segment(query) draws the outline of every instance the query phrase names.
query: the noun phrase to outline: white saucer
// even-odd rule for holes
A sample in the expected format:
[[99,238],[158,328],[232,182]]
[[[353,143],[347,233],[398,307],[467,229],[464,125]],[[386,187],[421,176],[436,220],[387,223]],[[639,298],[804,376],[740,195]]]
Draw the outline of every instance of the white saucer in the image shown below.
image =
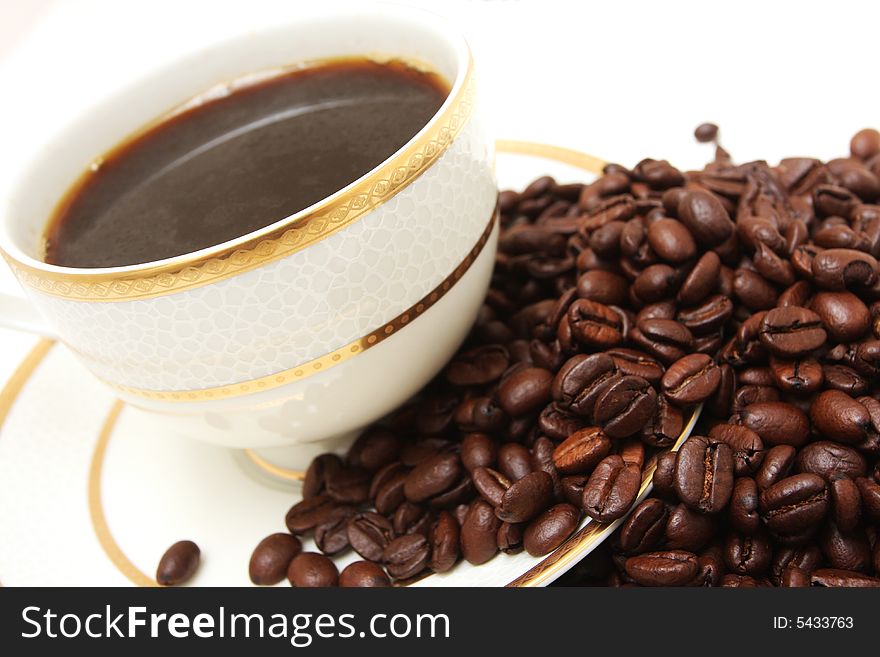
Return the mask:
[[[253,548],[265,535],[284,530],[284,513],[300,498],[299,484],[270,476],[242,452],[150,434],[110,391],[94,380],[66,348],[46,340],[39,341],[1,330],[0,338],[33,345],[0,394],[0,582],[6,586],[156,585],[153,578],[159,557],[175,540],[192,539],[202,548],[202,561],[192,586],[250,586],[246,568]],[[540,586],[550,583],[594,549],[621,521],[608,525],[585,520],[578,532],[552,554],[542,558],[500,554],[481,567],[460,562],[450,573],[422,578],[414,586]],[[520,188],[538,175],[548,173],[563,181],[585,179],[602,167],[598,158],[538,144],[505,141],[498,144],[497,172],[501,188]],[[647,467],[639,499],[648,494],[653,467]],[[335,559],[341,567],[359,557],[350,551]],[[14,364],[3,363],[0,373],[8,376]],[[697,415],[689,420],[683,436],[689,434]]]

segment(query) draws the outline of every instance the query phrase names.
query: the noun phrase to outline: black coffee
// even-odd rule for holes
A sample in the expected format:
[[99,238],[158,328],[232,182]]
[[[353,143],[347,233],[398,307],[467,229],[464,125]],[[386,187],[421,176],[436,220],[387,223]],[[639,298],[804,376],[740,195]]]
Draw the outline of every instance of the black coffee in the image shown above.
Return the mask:
[[437,111],[448,94],[448,85],[437,75],[421,72],[398,62],[378,63],[359,58],[338,60],[274,77],[173,115],[106,154],[96,169],[88,171],[66,196],[47,227],[45,260],[52,264],[87,268],[131,265],[181,255],[245,235],[295,213],[341,189],[389,157],[419,131]]

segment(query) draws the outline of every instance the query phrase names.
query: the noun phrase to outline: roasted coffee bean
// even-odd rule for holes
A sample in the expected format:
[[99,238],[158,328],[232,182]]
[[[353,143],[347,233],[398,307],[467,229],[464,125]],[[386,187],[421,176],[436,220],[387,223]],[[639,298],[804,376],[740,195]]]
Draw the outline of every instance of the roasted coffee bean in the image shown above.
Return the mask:
[[316,545],[321,552],[328,555],[334,555],[347,548],[349,544],[347,533],[347,522],[356,512],[354,507],[341,505],[335,508],[316,526],[314,538]]
[[725,295],[713,295],[702,301],[699,305],[681,310],[676,314],[676,319],[692,332],[696,336],[709,337],[724,327],[733,314],[734,308],[732,301]]
[[843,365],[823,364],[823,372],[825,387],[829,389],[839,390],[853,396],[864,394],[868,389],[868,384],[866,380],[851,368]]
[[306,471],[303,483],[302,493],[304,499],[315,497],[325,492],[327,477],[333,475],[343,468],[342,460],[335,454],[323,454],[314,459],[310,464]]
[[765,455],[763,442],[758,434],[745,426],[730,424],[719,424],[711,429],[709,435],[710,439],[723,442],[730,446],[733,452],[734,466],[734,472],[736,476],[743,476],[755,473],[761,465]]
[[544,368],[526,367],[503,379],[498,390],[498,396],[501,407],[510,416],[517,417],[538,410],[547,404],[551,398],[551,384],[554,376]]
[[413,534],[415,533],[427,535],[433,520],[433,514],[427,509],[420,505],[409,502],[405,502],[396,508],[391,518],[392,525],[395,535]]
[[580,276],[577,283],[577,294],[579,298],[586,299],[607,305],[621,305],[626,302],[628,293],[628,283],[624,277],[616,273],[603,270],[589,270]]
[[871,255],[852,249],[827,249],[815,255],[810,263],[813,282],[819,287],[827,290],[840,291],[848,289],[857,289],[871,286],[877,280],[878,265],[877,260]]
[[641,586],[682,586],[693,580],[698,571],[698,560],[695,554],[679,550],[666,550],[668,551],[652,552],[628,558],[625,563],[626,574]]
[[856,296],[850,292],[831,292],[821,291],[815,295],[810,303],[810,309],[819,316],[831,340],[838,342],[851,342],[857,340],[868,331],[871,321],[871,315],[866,305]]
[[618,372],[625,375],[638,376],[656,386],[660,381],[664,372],[664,368],[657,360],[645,353],[634,349],[624,348],[613,348],[604,353],[611,357]]
[[744,268],[740,268],[734,271],[734,295],[747,309],[755,311],[771,308],[776,304],[778,293],[775,287],[758,273]]
[[325,494],[340,504],[360,504],[367,501],[369,497],[370,475],[367,471],[359,468],[343,468],[329,473],[325,476]]
[[253,551],[249,565],[249,575],[251,582],[257,585],[273,585],[282,581],[285,577],[290,563],[294,557],[302,551],[301,543],[297,538],[289,534],[277,533],[264,538]]
[[516,481],[527,475],[532,471],[531,456],[527,448],[520,444],[511,442],[501,445],[498,452],[498,468],[510,481]]
[[522,543],[528,553],[536,557],[548,554],[560,546],[576,529],[580,518],[580,512],[574,505],[566,503],[560,503],[549,508],[529,522],[523,534]]
[[712,123],[703,123],[696,128],[694,132],[695,137],[699,142],[704,143],[715,141],[718,137],[719,130],[718,126]]
[[694,338],[690,331],[680,323],[672,320],[660,319],[645,319],[638,322],[635,328],[630,331],[629,339],[637,344],[666,364],[673,363],[689,353],[694,348]]
[[817,360],[811,358],[799,360],[784,360],[773,357],[770,361],[770,369],[777,387],[785,392],[803,395],[811,394],[819,390],[824,382],[824,368]]
[[361,560],[354,562],[345,567],[339,575],[338,582],[339,587],[358,588],[368,588],[387,587],[391,584],[389,579],[383,568],[374,562]]
[[495,511],[499,519],[505,522],[516,523],[524,522],[534,517],[550,505],[553,500],[554,489],[552,477],[542,470],[537,470],[526,475],[512,484],[504,491]]
[[667,548],[694,551],[700,550],[710,542],[717,530],[718,524],[715,516],[696,512],[683,504],[679,504],[671,509],[664,529]]
[[758,512],[759,504],[759,494],[758,487],[754,479],[750,477],[739,477],[735,481],[729,508],[729,523],[736,532],[743,534],[754,534],[760,526],[760,516]]
[[865,477],[858,477],[855,481],[859,491],[865,515],[875,522],[880,522],[880,484]]
[[185,583],[193,577],[198,568],[200,561],[200,549],[193,541],[185,540],[175,543],[167,549],[161,558],[156,573],[156,582],[162,586],[175,586]]
[[866,535],[860,528],[848,533],[843,533],[833,521],[827,521],[819,535],[819,546],[832,568],[861,572],[865,572],[871,567],[871,551]]
[[718,513],[728,504],[733,488],[734,466],[733,450],[726,443],[701,436],[691,436],[679,449],[676,464],[674,479],[676,492],[681,500],[691,508],[704,513]]
[[679,359],[671,365],[664,375],[661,382],[663,393],[671,402],[681,406],[697,404],[709,398],[717,389],[720,382],[721,372],[711,357],[703,354],[689,354]]
[[839,476],[846,476],[854,479],[865,476],[867,469],[866,459],[857,451],[849,447],[828,441],[817,441],[805,446],[797,455],[797,467],[799,471],[818,474],[828,482]]
[[724,551],[725,566],[736,574],[757,577],[764,575],[769,569],[772,552],[772,548],[767,536],[760,532],[750,535],[730,534],[725,542]]
[[435,572],[446,572],[454,566],[458,559],[460,551],[460,538],[461,534],[460,523],[453,515],[446,511],[442,511],[431,529],[429,536],[431,556],[429,566]]
[[567,315],[572,333],[576,340],[585,346],[590,347],[606,348],[618,345],[623,339],[621,317],[608,306],[588,299],[578,299],[570,305]]
[[654,222],[648,227],[647,236],[648,242],[655,253],[662,259],[673,264],[678,264],[690,260],[696,252],[697,247],[693,237],[685,225],[674,219],[664,218]]
[[463,465],[467,471],[472,473],[476,468],[483,467],[490,467],[495,464],[497,449],[495,442],[487,435],[482,433],[470,433],[462,439],[460,456]]
[[819,394],[813,401],[810,408],[810,418],[818,431],[824,436],[833,440],[849,444],[859,443],[865,439],[871,424],[871,418],[865,406],[844,393],[837,390],[828,390]]
[[296,504],[286,513],[285,522],[288,529],[292,534],[303,534],[313,529],[327,517],[338,504],[328,496],[321,495],[316,497],[307,498]]
[[413,502],[420,502],[446,491],[457,482],[462,471],[461,462],[457,454],[450,453],[441,453],[426,460],[415,467],[408,475],[404,484],[404,492],[407,499]]
[[347,453],[347,462],[354,467],[372,473],[397,460],[401,447],[401,441],[399,436],[390,430],[379,427],[372,427],[360,435]]
[[498,549],[505,554],[517,554],[521,552],[523,548],[523,543],[524,523],[513,523],[503,522],[497,531],[496,538]]
[[824,480],[816,474],[804,473],[782,479],[761,492],[759,502],[762,518],[770,531],[783,535],[796,535],[818,524],[828,513],[828,492]]
[[685,307],[692,306],[706,299],[717,286],[721,267],[720,257],[713,251],[707,251],[701,256],[682,283],[677,294],[678,301]]
[[538,418],[538,430],[552,439],[556,441],[564,440],[569,436],[584,427],[586,423],[585,419],[565,410],[559,405],[554,402],[545,407]]
[[681,197],[677,210],[678,217],[700,244],[711,247],[719,245],[729,238],[734,232],[734,225],[720,200],[713,194],[700,190],[686,191]]
[[495,515],[493,507],[482,500],[477,500],[472,503],[461,528],[461,554],[470,563],[476,565],[484,563],[493,557],[498,551],[496,534],[502,522]]
[[658,457],[655,471],[652,479],[654,495],[655,494],[665,498],[670,498],[675,496],[674,482],[675,467],[678,453],[667,451],[661,453]]
[[612,455],[606,457],[597,465],[584,488],[583,507],[586,513],[595,520],[608,522],[618,519],[627,513],[638,495],[641,479],[638,469],[626,464],[620,456]]
[[561,408],[570,410],[580,416],[588,418],[592,415],[596,400],[606,384],[615,376],[616,368],[613,358],[605,353],[574,356],[565,363],[553,379],[551,390],[553,398]]
[[824,568],[813,571],[810,576],[810,586],[819,587],[873,588],[880,588],[880,578],[872,577],[859,573],[848,570],[833,568]]
[[563,474],[573,474],[591,472],[597,464],[609,454],[612,446],[611,442],[601,429],[597,427],[589,427],[573,434],[559,445],[553,452],[553,461],[558,471]]
[[392,540],[385,548],[383,552],[383,560],[390,575],[395,579],[407,579],[413,577],[423,571],[427,566],[430,556],[430,546],[425,536],[420,534],[408,534]]
[[321,588],[338,586],[339,572],[332,560],[323,555],[310,552],[304,552],[294,557],[290,563],[287,572],[287,578],[292,586],[300,588]]
[[475,487],[483,498],[495,507],[500,506],[503,495],[511,485],[510,480],[502,474],[489,468],[483,468],[481,467],[474,470],[472,474],[472,479]]
[[795,358],[808,353],[820,347],[826,340],[826,333],[819,315],[805,308],[790,306],[774,308],[765,315],[760,327],[760,340],[774,355],[784,358]]
[[794,466],[797,453],[794,447],[787,445],[778,445],[766,451],[761,465],[755,474],[755,480],[760,490],[768,488],[778,481],[788,476]]
[[859,487],[853,480],[845,477],[833,479],[828,488],[830,495],[831,506],[834,522],[840,530],[845,533],[852,532],[857,527],[861,517],[862,500]]
[[384,549],[394,539],[394,532],[391,522],[384,516],[371,512],[364,512],[349,519],[347,526],[347,533],[350,545],[356,552],[364,558],[373,561],[381,561]]
[[668,512],[666,505],[661,500],[654,498],[648,498],[635,507],[621,527],[619,539],[621,548],[625,553],[636,554],[646,552],[658,544],[664,534]]
[[784,402],[757,402],[747,406],[738,414],[737,421],[760,436],[761,440],[766,444],[775,445],[783,444],[798,447],[805,444],[809,438],[810,430],[809,420],[806,414],[794,405]]
[[657,409],[653,417],[644,426],[638,435],[641,440],[647,444],[656,447],[669,447],[676,441],[681,434],[684,427],[684,418],[681,410],[670,404],[666,398],[662,395],[657,398]]
[[603,428],[604,434],[612,438],[623,438],[634,434],[652,418],[657,408],[657,393],[646,380],[637,376],[622,376],[606,384],[597,399],[594,411],[594,419]]

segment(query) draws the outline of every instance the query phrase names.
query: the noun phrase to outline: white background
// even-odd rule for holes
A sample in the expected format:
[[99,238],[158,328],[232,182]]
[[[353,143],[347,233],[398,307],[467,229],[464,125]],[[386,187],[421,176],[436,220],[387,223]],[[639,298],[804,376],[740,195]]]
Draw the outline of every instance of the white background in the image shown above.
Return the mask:
[[[562,2],[547,0],[417,0],[410,3],[447,15],[466,33],[474,51],[482,87],[497,136],[562,144],[630,165],[645,156],[665,157],[682,167],[698,166],[711,156],[711,147],[695,144],[690,133],[699,122],[711,120],[721,125],[724,144],[740,161],[800,154],[828,158],[845,153],[850,135],[863,126],[879,126],[880,90],[876,74],[880,4],[868,2],[780,2],[745,0],[734,2]],[[0,0],[0,189],[14,178],[19,164],[57,126],[140,71],[219,36],[296,15],[305,6],[333,4],[325,0]],[[2,374],[18,361],[31,340],[5,333],[0,345]],[[0,265],[0,292],[20,293],[6,268]]]

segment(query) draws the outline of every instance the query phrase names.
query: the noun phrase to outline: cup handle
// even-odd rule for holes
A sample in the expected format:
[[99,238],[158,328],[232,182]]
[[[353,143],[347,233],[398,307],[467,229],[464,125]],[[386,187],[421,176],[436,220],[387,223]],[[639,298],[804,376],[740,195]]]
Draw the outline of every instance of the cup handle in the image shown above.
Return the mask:
[[0,294],[0,327],[15,329],[53,338],[57,337],[54,331],[43,318],[26,299],[6,294]]

